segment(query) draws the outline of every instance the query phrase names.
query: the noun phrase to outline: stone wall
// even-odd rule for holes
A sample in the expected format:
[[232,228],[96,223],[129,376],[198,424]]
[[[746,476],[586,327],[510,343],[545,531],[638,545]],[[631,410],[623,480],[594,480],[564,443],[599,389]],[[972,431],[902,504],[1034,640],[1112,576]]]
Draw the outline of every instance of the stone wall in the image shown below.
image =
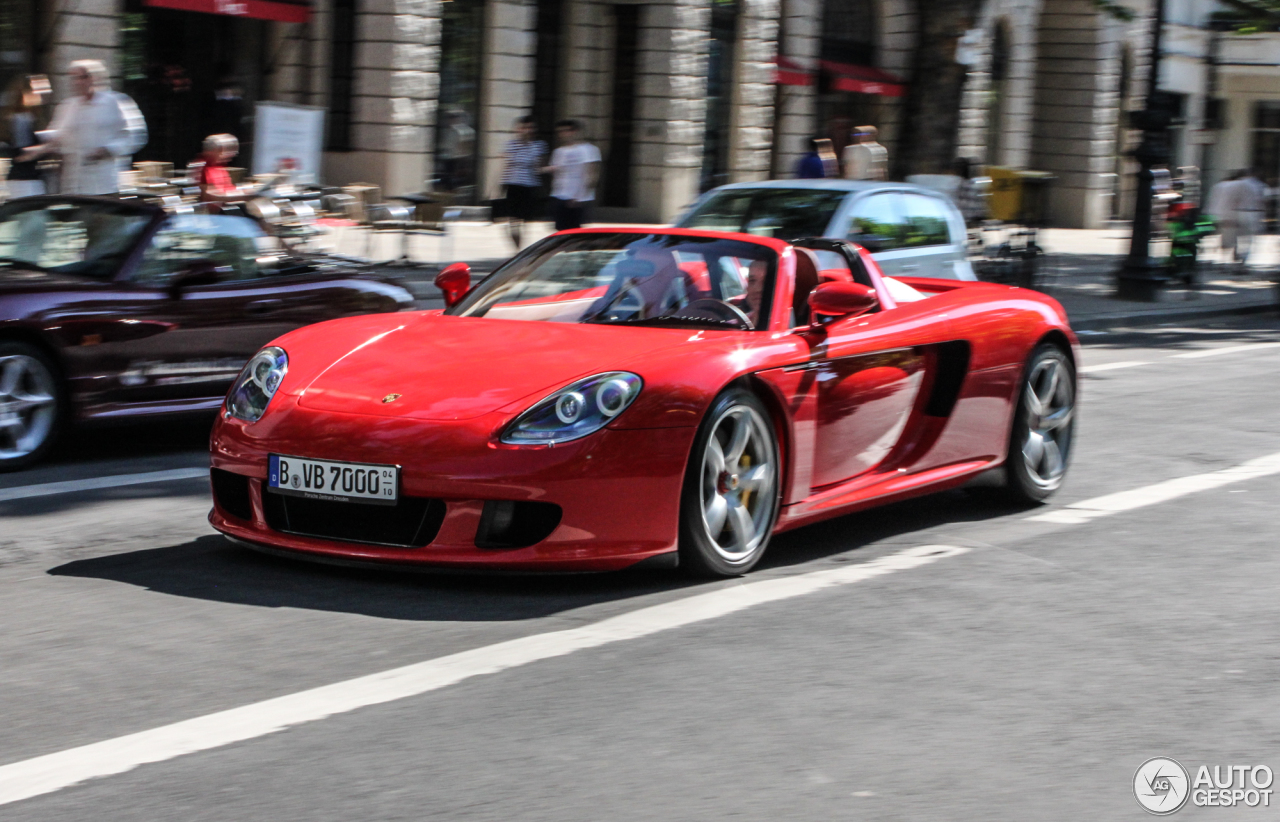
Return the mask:
[[710,20],[709,7],[699,0],[674,0],[670,2],[644,4],[640,10],[639,71],[633,161],[632,208],[625,218],[643,221],[669,222],[697,196],[706,116],[706,67]]
[[731,113],[730,178],[735,182],[768,179],[771,166],[776,92],[774,77],[780,10],[779,0],[741,0],[741,6],[733,102]]
[[[918,27],[913,0],[880,0],[880,22],[879,67],[902,78],[908,84],[911,80],[912,68],[911,64],[913,51],[918,37]],[[887,98],[881,98],[880,142],[894,153],[900,137],[902,98]]]
[[[774,160],[772,176],[776,178],[790,178],[799,160],[808,150],[808,140],[815,136],[817,112],[817,85],[789,86],[779,88]],[[805,70],[816,71],[821,44],[822,0],[782,0],[782,31],[778,52]]]
[[613,15],[608,4],[594,0],[570,0],[566,5],[567,26],[565,39],[564,72],[560,85],[562,106],[559,116],[581,120],[584,126],[584,136],[599,147],[603,155],[608,149],[611,118],[612,86],[612,56],[616,36]]
[[520,0],[491,0],[487,10],[482,105],[478,131],[480,142],[480,171],[477,190],[482,201],[501,197],[501,181],[506,143],[514,137],[514,120],[530,113],[533,102],[536,40],[536,4]]
[[120,88],[119,60],[120,34],[119,16],[124,10],[124,0],[57,0],[46,5],[43,1],[36,6],[41,39],[48,39],[50,46],[39,69],[49,75],[53,84],[55,101],[62,101],[70,92],[67,76],[68,63],[78,59],[97,59],[105,64],[112,75],[114,88]]
[[326,178],[347,182],[370,182],[382,186],[385,195],[420,191],[433,166],[433,138],[438,90],[440,20],[438,0],[364,0],[356,8],[357,33],[351,151],[326,153]]
[[[1120,136],[1119,86],[1122,41],[1143,36],[1144,23],[1128,26],[1098,13],[1088,0],[1059,0],[1042,8],[1038,30],[1035,103],[1031,163],[1034,168],[1055,173],[1049,218],[1053,224],[1068,227],[1100,227],[1109,216],[1109,198],[1113,191],[1116,148]],[[1145,76],[1149,57],[1136,62],[1134,78]]]

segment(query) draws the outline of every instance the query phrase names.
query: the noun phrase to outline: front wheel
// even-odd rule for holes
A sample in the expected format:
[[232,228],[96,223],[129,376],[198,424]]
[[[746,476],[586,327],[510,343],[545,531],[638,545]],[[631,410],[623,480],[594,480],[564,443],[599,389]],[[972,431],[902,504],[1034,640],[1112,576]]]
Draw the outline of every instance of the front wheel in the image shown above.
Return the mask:
[[758,398],[744,389],[731,389],[721,394],[713,403],[695,439],[682,494],[679,551],[681,565],[696,576],[724,576],[742,575],[756,565],[766,548],[778,515],[780,487],[779,452],[776,435],[767,411]]
[[42,351],[24,342],[0,343],[0,472],[23,468],[41,459],[53,447],[62,419],[62,393],[54,365]]
[[1035,503],[1045,500],[1060,487],[1067,469],[1074,433],[1076,385],[1075,369],[1066,353],[1056,345],[1044,343],[1036,348],[1029,359],[1012,426],[1006,472],[1006,491],[1015,501]]

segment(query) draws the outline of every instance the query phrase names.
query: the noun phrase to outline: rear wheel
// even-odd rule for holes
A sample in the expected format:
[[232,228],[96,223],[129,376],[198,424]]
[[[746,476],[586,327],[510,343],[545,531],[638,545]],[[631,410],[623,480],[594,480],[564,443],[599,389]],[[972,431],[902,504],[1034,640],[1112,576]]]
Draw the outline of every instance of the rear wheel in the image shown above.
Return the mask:
[[46,354],[36,347],[20,342],[0,342],[0,472],[22,468],[39,460],[51,449],[59,432],[62,419],[62,388],[56,376],[56,369]]
[[779,502],[779,453],[776,436],[767,411],[758,398],[744,389],[730,389],[715,399],[696,437],[687,472],[682,496],[679,553],[681,566],[699,576],[732,576],[745,573],[759,561],[767,545],[777,517]]
[[1066,353],[1056,345],[1044,343],[1035,349],[1028,363],[1012,426],[1006,473],[1008,495],[1021,502],[1039,502],[1045,500],[1059,488],[1067,470],[1074,433],[1076,384],[1075,369]]

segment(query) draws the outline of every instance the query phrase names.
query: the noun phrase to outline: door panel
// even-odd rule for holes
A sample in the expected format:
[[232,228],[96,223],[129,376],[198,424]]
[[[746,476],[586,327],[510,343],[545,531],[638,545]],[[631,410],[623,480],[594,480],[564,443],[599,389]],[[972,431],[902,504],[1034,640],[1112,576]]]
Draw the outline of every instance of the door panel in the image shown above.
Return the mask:
[[936,367],[937,358],[926,355],[926,347],[948,339],[949,320],[942,304],[927,299],[870,315],[835,322],[826,327],[827,341],[814,361],[817,418],[814,445],[812,488],[820,488],[849,480],[876,468],[910,432],[907,426],[931,367]]
[[900,439],[923,382],[925,357],[914,348],[857,355],[826,361],[817,367],[818,417],[812,486],[820,487],[850,479],[871,469],[883,461]]

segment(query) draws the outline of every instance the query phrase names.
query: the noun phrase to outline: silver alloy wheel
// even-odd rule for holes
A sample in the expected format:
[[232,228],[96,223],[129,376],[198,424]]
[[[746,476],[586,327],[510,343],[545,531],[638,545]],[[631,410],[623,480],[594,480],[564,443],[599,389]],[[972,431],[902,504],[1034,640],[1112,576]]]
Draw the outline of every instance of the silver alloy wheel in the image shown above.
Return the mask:
[[57,414],[55,378],[46,365],[36,358],[23,354],[0,356],[0,461],[20,459],[35,451],[48,440],[53,431]]
[[1037,361],[1024,386],[1024,401],[1026,408],[1027,433],[1021,449],[1029,479],[1041,488],[1052,490],[1060,484],[1065,473],[1073,428],[1074,406],[1074,386],[1069,367],[1063,355],[1056,352]]
[[769,425],[758,411],[746,405],[734,405],[724,411],[714,423],[706,445],[702,463],[701,490],[702,520],[706,535],[712,547],[726,562],[737,565],[749,562],[767,537],[777,502],[775,452]]

